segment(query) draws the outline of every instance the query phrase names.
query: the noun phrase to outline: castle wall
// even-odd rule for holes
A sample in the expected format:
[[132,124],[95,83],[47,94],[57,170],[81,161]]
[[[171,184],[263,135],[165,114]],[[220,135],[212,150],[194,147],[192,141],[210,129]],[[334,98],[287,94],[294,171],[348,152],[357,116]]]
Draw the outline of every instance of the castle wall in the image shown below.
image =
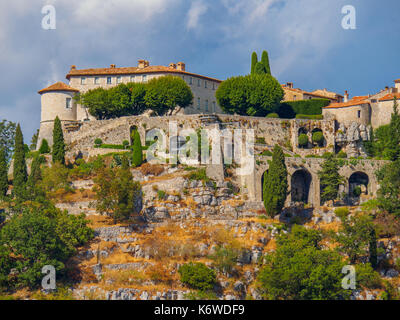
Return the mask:
[[328,118],[334,116],[339,123],[352,121],[361,124],[368,125],[371,120],[371,107],[367,104],[363,104],[359,105],[346,107],[334,108],[323,108],[323,113],[324,118]]
[[373,128],[377,128],[383,125],[389,124],[391,120],[391,116],[393,112],[393,104],[394,104],[393,100],[390,100],[386,101],[382,101],[376,104],[376,106],[372,109],[371,122]]

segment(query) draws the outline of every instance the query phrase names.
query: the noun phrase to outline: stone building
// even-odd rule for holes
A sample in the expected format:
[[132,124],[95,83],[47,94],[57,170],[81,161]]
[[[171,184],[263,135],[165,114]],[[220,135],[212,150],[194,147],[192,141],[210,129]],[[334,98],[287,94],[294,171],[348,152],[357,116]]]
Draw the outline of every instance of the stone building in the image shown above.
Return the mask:
[[289,82],[285,84],[282,84],[282,88],[284,91],[284,101],[294,101],[314,99],[327,99],[331,101],[331,103],[338,103],[343,101],[343,96],[339,94],[333,92],[327,91],[327,89],[320,90],[316,90],[312,92],[308,92],[298,88],[294,88],[293,82]]
[[186,71],[186,66],[184,62],[172,63],[168,66],[151,66],[147,60],[139,60],[137,67],[122,67],[118,68],[113,64],[108,68],[77,69],[77,67],[73,65],[66,77],[69,81],[69,85],[59,82],[39,91],[41,98],[41,105],[42,113],[40,131],[38,142],[38,148],[43,138],[47,139],[50,144],[52,144],[52,134],[53,122],[56,116],[58,116],[67,130],[73,130],[81,125],[85,121],[96,120],[89,113],[87,109],[81,105],[75,103],[73,98],[76,93],[84,93],[92,89],[99,88],[110,88],[123,83],[135,82],[136,83],[145,83],[152,79],[168,75],[180,77],[188,84],[192,91],[194,98],[191,105],[180,112],[184,114],[206,114],[223,113],[216,100],[215,93],[221,81],[220,80]]

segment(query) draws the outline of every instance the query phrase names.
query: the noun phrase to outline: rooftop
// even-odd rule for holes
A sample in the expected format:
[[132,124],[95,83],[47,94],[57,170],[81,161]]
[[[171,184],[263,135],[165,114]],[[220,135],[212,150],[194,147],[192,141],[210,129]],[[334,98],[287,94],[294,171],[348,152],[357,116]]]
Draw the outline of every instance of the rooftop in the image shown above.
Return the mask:
[[385,101],[394,100],[394,98],[399,99],[400,99],[400,93],[392,93],[388,94],[379,99],[379,101]]
[[333,103],[328,106],[324,107],[324,109],[333,108],[341,108],[353,106],[356,106],[364,104],[368,104],[370,103],[367,99],[370,97],[367,95],[365,96],[356,96],[347,102],[337,103]]
[[39,91],[37,92],[40,94],[47,93],[45,92],[62,91],[79,92],[79,90],[72,87],[62,82],[58,82],[50,86]]

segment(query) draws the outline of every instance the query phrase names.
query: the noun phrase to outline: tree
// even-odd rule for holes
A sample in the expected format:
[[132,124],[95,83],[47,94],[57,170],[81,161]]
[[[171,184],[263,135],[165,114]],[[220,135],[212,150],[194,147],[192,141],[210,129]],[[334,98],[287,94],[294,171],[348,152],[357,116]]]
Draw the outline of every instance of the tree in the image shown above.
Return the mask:
[[0,121],[0,148],[3,148],[5,152],[6,156],[7,163],[9,162],[11,155],[13,151],[15,136],[16,124],[12,122],[8,121],[4,119],[4,120]]
[[191,104],[193,100],[193,95],[190,88],[183,79],[175,76],[165,76],[150,80],[148,83],[145,98],[145,102],[148,108],[154,111],[159,116],[172,112],[176,107],[185,108]]
[[126,116],[131,114],[131,92],[129,88],[126,84],[119,84],[119,85],[110,89],[108,94],[112,108],[110,111],[114,115],[112,116],[117,117]]
[[254,74],[252,75],[233,77],[221,83],[216,92],[216,97],[221,108],[227,113],[234,114],[265,117],[266,115],[277,111],[283,98],[283,89],[277,80],[270,75],[262,74]]
[[129,89],[131,93],[130,108],[129,115],[139,115],[143,113],[146,109],[145,99],[146,93],[146,85],[142,83],[134,83],[133,82],[126,84]]
[[54,122],[53,137],[52,159],[53,163],[58,162],[62,163],[60,164],[65,164],[65,145],[63,133],[60,119],[57,116]]
[[212,290],[214,285],[216,282],[216,272],[209,268],[205,264],[201,263],[194,263],[190,262],[192,263],[185,264],[180,267],[178,271],[181,277],[181,281],[187,285],[191,288],[197,289],[201,291],[208,291]]
[[271,75],[271,71],[270,66],[268,52],[264,50],[262,54],[261,63],[262,63],[264,67],[265,73]]
[[41,187],[40,189],[38,184],[42,181],[41,164],[45,162],[45,158],[44,157],[40,155],[36,155],[33,159],[31,166],[31,170],[27,183],[27,190],[28,190],[27,194],[30,199],[33,200],[39,197],[40,196],[45,197],[45,194]]
[[39,135],[39,131],[41,130],[37,129],[36,133],[32,135],[30,149],[31,150],[33,151],[36,150],[37,146],[38,139]]
[[287,176],[288,174],[285,162],[285,157],[281,148],[276,144],[273,151],[272,161],[269,167],[268,171],[264,177],[263,194],[263,199],[265,208],[268,214],[273,217],[281,212],[286,200],[288,191],[288,185]]
[[0,147],[0,199],[5,196],[6,196],[8,189],[8,167],[6,158],[6,154],[4,148]]
[[399,197],[400,193],[400,159],[398,159],[393,162],[386,164],[380,169],[376,173],[376,174],[380,187],[378,191],[378,200],[380,208],[390,213],[395,215],[400,216],[400,201]]
[[140,166],[143,162],[143,155],[142,146],[141,142],[140,135],[137,129],[135,129],[132,133],[133,138],[132,155],[132,165],[136,167]]
[[23,135],[19,124],[18,123],[16,130],[15,136],[14,155],[13,180],[13,193],[18,200],[23,200],[26,196],[27,169],[26,164],[24,145],[23,139]]
[[103,214],[111,216],[114,220],[114,222],[128,220],[132,215],[140,213],[142,206],[142,194],[140,182],[133,181],[133,177],[128,166],[125,165],[121,168],[112,169],[103,167],[98,170],[97,178],[95,180],[96,185],[94,189],[96,193],[96,209]]
[[113,109],[109,93],[109,90],[102,88],[96,88],[89,91],[83,94],[76,96],[77,102],[88,108],[90,114],[100,120],[114,118],[117,116],[113,114]]
[[39,149],[39,153],[42,154],[47,154],[51,152],[51,150],[49,146],[48,141],[45,139],[43,139],[41,145]]
[[350,292],[343,289],[341,285],[343,275],[341,272],[343,267],[346,263],[339,254],[331,250],[322,250],[320,243],[322,236],[320,232],[312,229],[308,230],[302,226],[294,225],[290,233],[280,235],[277,240],[277,247],[276,251],[266,256],[264,266],[260,271],[258,278],[258,286],[264,297],[268,299],[301,300],[339,300],[349,297]]
[[320,179],[320,184],[322,192],[321,195],[321,202],[323,203],[327,201],[334,200],[338,199],[339,186],[344,183],[344,179],[339,173],[339,161],[335,158],[333,154],[329,153],[325,157],[324,161],[321,165],[322,170],[317,173]]
[[255,52],[252,53],[251,62],[251,74],[254,74],[255,72],[255,68],[258,61],[257,53]]

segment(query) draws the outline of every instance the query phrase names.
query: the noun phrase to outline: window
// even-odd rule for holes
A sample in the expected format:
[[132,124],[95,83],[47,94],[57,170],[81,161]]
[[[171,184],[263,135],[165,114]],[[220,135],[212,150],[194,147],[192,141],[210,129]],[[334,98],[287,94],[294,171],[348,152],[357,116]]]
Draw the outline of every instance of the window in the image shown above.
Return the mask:
[[199,97],[198,100],[197,109],[200,110],[201,108],[201,100]]
[[294,102],[295,101],[297,100],[297,96],[295,94],[293,97]]
[[208,100],[206,100],[205,103],[205,111],[209,112],[208,111]]
[[100,84],[100,78],[99,77],[95,77],[94,82],[96,85]]
[[193,80],[191,76],[189,79],[189,84],[192,85],[193,81],[191,80]]
[[207,88],[207,81],[204,81],[205,85],[205,88]]
[[66,98],[66,107],[67,109],[71,109],[72,107],[72,99],[70,98]]
[[122,82],[122,78],[123,77],[119,76],[117,78],[117,84],[120,84]]
[[142,80],[143,82],[147,82],[147,75],[142,75]]
[[202,80],[198,79],[198,87],[202,86],[201,85],[201,81]]
[[213,112],[216,113],[216,102],[213,102]]
[[112,77],[107,77],[107,84],[112,84]]
[[81,79],[81,85],[85,85],[86,83],[86,79],[87,78],[83,77]]
[[358,109],[357,114],[358,118],[361,118],[361,111],[359,110]]

